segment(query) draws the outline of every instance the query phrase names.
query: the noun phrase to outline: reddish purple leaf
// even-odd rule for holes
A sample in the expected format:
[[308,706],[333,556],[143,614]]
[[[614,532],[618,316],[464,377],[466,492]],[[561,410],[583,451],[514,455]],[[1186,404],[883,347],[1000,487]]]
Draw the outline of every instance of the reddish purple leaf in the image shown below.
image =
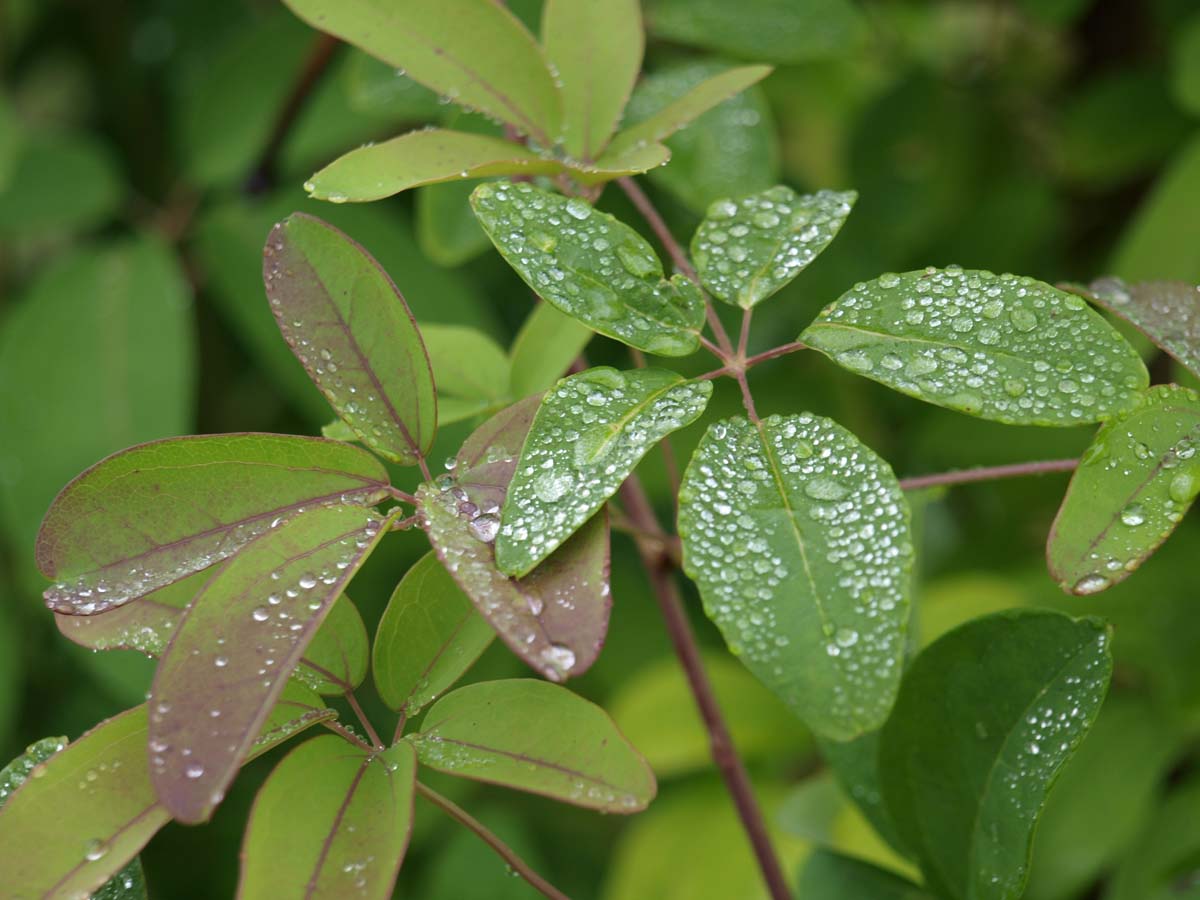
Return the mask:
[[1093,282],[1089,289],[1089,297],[1104,308],[1134,325],[1159,347],[1174,358],[1194,375],[1200,377],[1200,286],[1180,281],[1153,281],[1128,284],[1117,278],[1105,278]]

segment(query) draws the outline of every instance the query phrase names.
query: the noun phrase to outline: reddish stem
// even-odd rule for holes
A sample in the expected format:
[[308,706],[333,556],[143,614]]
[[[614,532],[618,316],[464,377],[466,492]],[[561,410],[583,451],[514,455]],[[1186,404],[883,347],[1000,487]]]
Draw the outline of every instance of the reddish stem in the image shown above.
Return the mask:
[[751,368],[763,362],[806,349],[806,345],[798,341],[776,347],[758,354],[746,358],[745,365],[747,369]]
[[1079,461],[1075,459],[1060,459],[984,467],[912,477],[900,480],[900,487],[905,490],[915,490],[937,486],[952,485],[1058,472],[1069,472],[1077,468]]

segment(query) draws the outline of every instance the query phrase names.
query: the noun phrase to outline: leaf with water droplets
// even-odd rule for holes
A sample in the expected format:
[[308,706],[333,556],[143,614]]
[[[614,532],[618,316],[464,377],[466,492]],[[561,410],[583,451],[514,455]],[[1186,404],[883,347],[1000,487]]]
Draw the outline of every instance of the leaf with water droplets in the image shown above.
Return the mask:
[[517,399],[548,390],[565,374],[587,345],[594,332],[576,319],[560,311],[551,304],[539,301],[523,324],[514,341],[511,351],[511,395]]
[[703,412],[712,393],[712,381],[689,381],[674,372],[650,368],[624,372],[600,366],[563,379],[543,400],[528,434],[500,516],[501,526],[495,545],[497,566],[508,575],[525,576],[560,546],[614,495],[644,455],[666,436],[696,420]]
[[889,713],[899,681],[905,642],[913,552],[908,504],[889,466],[848,431],[831,420],[807,414],[768,417],[756,426],[740,416],[709,427],[686,471],[680,493],[679,531],[683,542],[685,571],[699,586],[706,613],[717,624],[731,650],[811,728],[826,737],[844,741],[880,726]]
[[437,388],[439,423],[445,425],[497,410],[505,404],[509,396],[510,365],[505,351],[483,332],[468,327],[453,325],[427,324],[421,329],[431,363]]
[[411,465],[430,450],[436,430],[436,397],[431,367],[416,323],[398,288],[367,251],[339,230],[309,215],[295,213],[274,227],[264,247],[263,277],[271,308],[287,343],[334,409],[371,449],[395,462]]
[[964,900],[1017,900],[1026,881],[1034,828],[1055,779],[1089,729],[1106,692],[1112,670],[1109,632],[1099,619],[1073,619],[1056,612],[1021,609],[976,619],[938,639],[917,657],[905,675],[894,710],[881,735],[880,754],[884,799],[902,838],[917,857],[930,889],[939,895]]
[[389,899],[411,834],[416,761],[412,746],[403,742],[380,754],[368,753],[336,735],[318,736],[291,751],[275,768],[257,794],[244,834],[238,897],[244,900],[274,900],[281,897],[339,900],[349,897]]
[[1148,382],[1148,373],[1134,349],[1081,298],[1026,277],[950,267],[884,275],[871,282],[857,285],[824,310],[799,338],[846,368],[924,401],[984,418],[1011,424],[1069,426],[1100,421],[1131,406]]
[[411,717],[455,683],[474,663],[496,635],[432,552],[428,553],[407,572],[394,591],[377,629],[373,651],[373,673],[379,695],[390,708]]
[[390,523],[373,511],[349,505],[310,510],[249,544],[220,569],[187,608],[159,664],[151,690],[149,742],[152,780],[159,796],[175,818],[187,823],[206,821],[230,783],[268,713],[328,611]]
[[418,492],[423,525],[441,562],[488,622],[515,653],[544,676],[558,681],[584,673],[595,661],[606,635],[610,607],[608,526],[605,513],[597,514],[531,574],[519,580],[507,577],[496,567],[493,544],[500,528],[500,512],[524,442],[541,398],[535,395],[497,414],[473,433],[454,460],[452,473],[443,474],[436,483],[422,485]]
[[323,439],[263,434],[230,434],[169,439],[136,446],[106,458],[72,480],[57,497],[43,521],[36,548],[38,565],[44,576],[59,581],[44,593],[49,608],[70,615],[89,615],[110,610],[209,567],[240,551],[248,542],[308,508],[349,504],[372,505],[387,496],[388,474],[378,460],[359,448]]
[[775,293],[797,276],[836,236],[857,198],[856,192],[821,191],[815,194],[800,195],[781,185],[737,200],[721,199],[712,204],[692,240],[692,256],[702,281],[713,295],[731,304],[748,309]]
[[1200,287],[1182,281],[1151,281],[1127,284],[1115,277],[1094,281],[1089,288],[1091,297],[1095,302],[1134,325],[1193,374],[1200,378]]
[[797,891],[797,897],[818,900],[904,900],[933,900],[932,896],[911,882],[894,873],[878,867],[863,860],[818,848],[806,861],[801,869]]
[[656,782],[649,766],[601,708],[560,686],[531,679],[514,679],[473,684],[456,690],[437,702],[427,713],[420,732],[407,738],[415,745],[421,764],[449,774],[528,791],[589,808],[626,814],[644,809],[656,794]]
[[1051,574],[1066,591],[1077,594],[1095,594],[1123,580],[1149,557],[1172,532],[1200,491],[1200,394],[1171,384],[1150,388],[1138,406],[1106,422],[1099,430],[1073,476],[1047,541],[1047,560]]
[[475,213],[497,249],[530,287],[546,301],[600,333],[647,352],[668,356],[690,355],[699,345],[699,333],[704,321],[704,302],[696,288],[680,276],[665,280],[662,264],[649,243],[630,227],[578,198],[568,198],[526,184],[487,183],[479,186],[471,197]]

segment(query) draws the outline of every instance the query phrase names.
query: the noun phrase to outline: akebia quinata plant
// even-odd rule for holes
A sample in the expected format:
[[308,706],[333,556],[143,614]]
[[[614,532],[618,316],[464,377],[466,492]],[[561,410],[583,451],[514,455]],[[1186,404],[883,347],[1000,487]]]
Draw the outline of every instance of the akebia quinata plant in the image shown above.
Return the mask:
[[[433,128],[349,152],[311,178],[310,194],[334,202],[367,202],[435,182],[481,178],[469,202],[489,241],[539,299],[516,350],[545,358],[479,403],[453,373],[484,362],[471,342],[427,341],[403,298],[404,272],[386,273],[353,237],[300,212],[273,228],[263,247],[264,294],[284,339],[338,417],[321,437],[249,433],[172,438],[132,447],[98,462],[65,487],[47,513],[36,547],[48,604],[65,638],[95,650],[134,649],[159,660],[147,700],[75,739],[47,738],[0,773],[0,883],[20,897],[145,896],[137,854],[166,822],[208,822],[244,763],[287,741],[289,747],[257,794],[244,835],[239,897],[389,898],[404,858],[417,794],[476,832],[545,897],[565,897],[472,816],[421,780],[427,771],[474,779],[609,813],[637,813],[655,798],[655,775],[606,713],[568,687],[601,654],[610,616],[610,530],[628,531],[636,543],[771,897],[1008,900],[1022,896],[1036,824],[1050,789],[1093,723],[1112,674],[1109,628],[1101,620],[1027,608],[974,619],[914,654],[908,636],[915,551],[909,493],[962,481],[1075,469],[1046,547],[1050,575],[1069,593],[1090,596],[1128,577],[1174,528],[1200,489],[1200,397],[1186,387],[1150,384],[1141,358],[1095,307],[1115,312],[1200,376],[1196,289],[1171,283],[1055,287],[1029,277],[952,267],[882,274],[828,304],[793,342],[751,353],[754,310],[799,275],[836,237],[857,199],[849,190],[798,194],[785,185],[713,203],[685,250],[631,176],[668,162],[664,138],[768,73],[761,65],[720,71],[644,120],[620,126],[641,66],[643,32],[636,1],[546,0],[540,40],[491,0],[287,0],[303,20],[376,56],[459,105],[504,123],[506,138]],[[919,882],[828,851],[814,851],[798,874],[783,869],[707,678],[680,597],[675,567],[688,576],[730,651],[818,737],[826,761],[883,839],[914,864]],[[802,350],[927,403],[1005,424],[1098,429],[1084,458],[902,479],[844,425],[804,409],[760,418],[750,380],[755,366]],[[634,469],[675,431],[698,426],[719,378],[737,384],[745,412],[708,425],[677,486],[677,539],[651,505]],[[401,579],[373,636],[351,600],[355,572],[398,531],[423,530],[431,548]],[[529,677],[454,686],[497,635],[530,669]],[[668,258],[635,228],[594,206],[608,185],[627,194]],[[429,461],[440,420],[477,423],[453,459]],[[593,333],[628,346],[628,365],[589,367],[582,350]],[[355,697],[368,674],[395,719],[379,730]],[[704,353],[716,359],[708,373],[686,378],[671,362]],[[721,314],[741,312],[732,338]]]

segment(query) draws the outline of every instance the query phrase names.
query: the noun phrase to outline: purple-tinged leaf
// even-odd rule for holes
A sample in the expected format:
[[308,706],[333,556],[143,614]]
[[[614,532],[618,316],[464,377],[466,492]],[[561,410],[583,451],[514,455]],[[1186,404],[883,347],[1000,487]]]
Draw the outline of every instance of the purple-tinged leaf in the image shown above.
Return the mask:
[[373,511],[351,506],[315,509],[284,524],[252,543],[220,569],[187,609],[158,666],[150,695],[150,746],[151,777],[159,797],[176,818],[187,823],[204,822],[218,804],[269,711],[336,598],[386,530],[388,522]]
[[251,540],[308,508],[344,504],[372,505],[388,495],[388,475],[381,463],[362,449],[325,439],[265,434],[234,434],[169,439],[135,446],[106,458],[75,478],[58,495],[43,521],[36,548],[38,568],[57,583],[44,593],[49,608],[70,615],[90,615],[110,610],[209,567],[238,552]]
[[440,560],[482,614],[514,652],[546,677],[558,682],[583,673],[594,663],[605,638],[610,607],[608,523],[604,511],[593,517],[539,567],[522,579],[511,579],[497,569],[493,544],[500,525],[499,515],[524,442],[541,397],[526,398],[487,421],[465,442],[456,458],[454,470],[418,490],[422,523]]
[[297,212],[274,227],[264,247],[263,277],[271,307],[287,343],[332,406],[369,448],[400,464],[412,464],[428,452],[436,432],[436,398],[431,366],[415,321],[396,285],[367,251],[341,231],[313,217]]
[[273,900],[282,896],[310,900],[341,900],[346,897],[389,899],[411,834],[416,765],[414,749],[405,741],[380,754],[370,754],[336,735],[316,737],[293,750],[282,760],[259,791],[248,822],[243,843],[238,900]]
[[1090,299],[1138,328],[1156,345],[1174,358],[1194,375],[1200,378],[1200,287],[1183,281],[1151,281],[1128,284],[1117,278],[1104,278],[1090,284]]

